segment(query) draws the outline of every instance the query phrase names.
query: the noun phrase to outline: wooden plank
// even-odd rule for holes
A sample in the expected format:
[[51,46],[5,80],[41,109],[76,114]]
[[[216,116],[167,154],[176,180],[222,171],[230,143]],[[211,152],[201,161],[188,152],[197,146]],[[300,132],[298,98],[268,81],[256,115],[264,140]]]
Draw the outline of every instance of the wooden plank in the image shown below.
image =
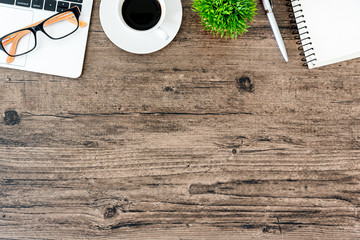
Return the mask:
[[276,13],[289,53],[290,63],[283,62],[265,15],[261,9],[251,30],[239,40],[221,40],[201,30],[198,17],[191,9],[191,1],[183,0],[184,18],[180,33],[166,49],[153,54],[140,56],[127,53],[115,47],[103,33],[98,15],[100,0],[95,0],[84,72],[80,79],[72,79],[1,69],[0,74],[0,112],[2,119],[0,126],[0,238],[7,239],[277,239],[356,239],[360,237],[359,210],[360,203],[359,160],[360,153],[359,102],[359,60],[354,60],[310,71],[301,66],[297,48],[291,34],[284,1],[275,1]]

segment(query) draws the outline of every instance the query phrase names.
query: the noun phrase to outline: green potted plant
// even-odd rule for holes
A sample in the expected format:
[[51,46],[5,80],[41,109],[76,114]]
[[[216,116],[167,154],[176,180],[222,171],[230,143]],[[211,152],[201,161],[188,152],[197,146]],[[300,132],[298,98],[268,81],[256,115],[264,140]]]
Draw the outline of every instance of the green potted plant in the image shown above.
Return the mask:
[[194,0],[193,5],[193,10],[199,14],[201,18],[201,23],[204,27],[205,30],[209,30],[215,35],[219,35],[222,37],[228,38],[229,37],[233,39],[238,37],[245,33],[249,27],[249,23],[252,22],[257,10],[256,8],[257,2],[256,0]]

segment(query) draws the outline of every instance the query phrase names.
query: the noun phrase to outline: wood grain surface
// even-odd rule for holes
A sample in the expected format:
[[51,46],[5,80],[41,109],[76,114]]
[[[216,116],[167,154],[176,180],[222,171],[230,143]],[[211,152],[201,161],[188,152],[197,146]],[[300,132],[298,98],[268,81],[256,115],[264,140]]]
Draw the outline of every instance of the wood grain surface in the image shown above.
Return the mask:
[[292,35],[285,0],[274,0],[276,15],[288,50],[290,62],[286,64],[282,59],[260,2],[258,14],[249,32],[237,40],[222,40],[201,29],[199,16],[191,10],[191,0],[183,0],[184,17],[180,32],[170,45],[157,53],[141,56],[128,53],[114,46],[103,32],[99,18],[99,0],[95,0],[83,75],[77,80],[0,68],[0,239],[248,239],[360,239],[359,209],[360,205],[360,59],[312,70],[302,67],[298,50]]

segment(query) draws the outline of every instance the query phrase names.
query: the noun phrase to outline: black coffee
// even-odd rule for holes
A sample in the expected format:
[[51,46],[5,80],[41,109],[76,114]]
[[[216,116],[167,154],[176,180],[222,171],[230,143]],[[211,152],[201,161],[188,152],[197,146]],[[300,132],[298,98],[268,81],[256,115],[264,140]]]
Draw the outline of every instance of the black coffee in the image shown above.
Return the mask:
[[150,29],[156,25],[159,21],[161,16],[161,8],[160,3],[156,0],[125,0],[122,7],[122,14],[123,18],[128,25],[132,28],[138,30],[146,30]]

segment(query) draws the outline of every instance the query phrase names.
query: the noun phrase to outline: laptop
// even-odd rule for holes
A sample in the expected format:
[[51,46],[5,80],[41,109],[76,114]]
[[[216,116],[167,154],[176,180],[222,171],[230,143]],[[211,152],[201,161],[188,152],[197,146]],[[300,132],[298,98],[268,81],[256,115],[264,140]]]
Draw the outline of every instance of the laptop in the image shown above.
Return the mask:
[[0,37],[12,32],[18,30],[34,23],[45,19],[57,13],[77,5],[81,11],[80,20],[88,24],[85,28],[80,28],[74,33],[67,37],[59,40],[52,40],[40,31],[37,32],[37,47],[29,53],[15,58],[11,64],[6,64],[7,54],[0,50],[0,67],[16,69],[47,74],[73,78],[79,78],[82,72],[84,60],[93,1],[94,0],[64,0],[60,1],[54,0],[0,0]]

